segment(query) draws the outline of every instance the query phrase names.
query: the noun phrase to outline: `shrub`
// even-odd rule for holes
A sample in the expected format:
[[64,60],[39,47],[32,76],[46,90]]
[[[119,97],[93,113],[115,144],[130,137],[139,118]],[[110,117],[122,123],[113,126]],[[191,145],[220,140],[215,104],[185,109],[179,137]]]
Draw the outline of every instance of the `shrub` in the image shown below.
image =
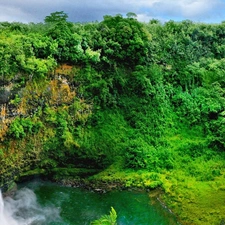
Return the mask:
[[155,148],[154,146],[150,145],[140,138],[133,140],[131,140],[126,148],[125,157],[125,166],[130,168],[141,169],[147,169],[150,171],[156,171],[156,172],[162,169],[172,169],[173,167],[173,156],[171,152],[167,149],[162,147],[160,148]]
[[13,138],[19,139],[23,138],[28,134],[37,133],[42,126],[42,123],[40,121],[36,122],[34,122],[29,118],[17,118],[10,124],[9,133]]

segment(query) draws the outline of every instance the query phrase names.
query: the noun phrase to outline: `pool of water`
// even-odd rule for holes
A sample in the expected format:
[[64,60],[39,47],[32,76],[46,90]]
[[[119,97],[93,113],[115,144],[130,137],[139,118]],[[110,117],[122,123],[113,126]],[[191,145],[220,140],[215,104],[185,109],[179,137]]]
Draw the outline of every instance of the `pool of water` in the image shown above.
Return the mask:
[[[116,210],[118,218],[118,225],[172,225],[177,224],[175,218],[165,209],[159,204],[153,204],[147,193],[132,191],[114,191],[102,194],[88,191],[80,188],[63,187],[54,183],[38,180],[34,180],[19,185],[19,189],[18,194],[14,198],[14,200],[6,200],[6,206],[9,208],[10,203],[21,200],[20,205],[26,205],[26,207],[19,207],[17,206],[13,216],[17,220],[19,225],[89,225],[91,221],[98,219],[105,214],[109,214],[111,207],[112,207]],[[29,218],[30,222],[25,223]]]

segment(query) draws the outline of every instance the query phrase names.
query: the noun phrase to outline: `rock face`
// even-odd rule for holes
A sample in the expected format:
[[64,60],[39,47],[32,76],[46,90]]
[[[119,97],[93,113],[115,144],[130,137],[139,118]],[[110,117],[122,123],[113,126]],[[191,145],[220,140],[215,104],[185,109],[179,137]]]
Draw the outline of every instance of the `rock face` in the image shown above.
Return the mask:
[[[14,117],[19,114],[16,113],[16,108],[14,104],[10,101],[13,100],[18,93],[20,89],[16,90],[17,83],[11,82],[6,85],[3,85],[0,89],[0,121],[2,121],[4,124],[10,122],[5,120],[10,117]],[[0,127],[1,127],[1,123],[0,122]]]
[[[51,167],[55,163],[47,153],[43,153],[43,149],[53,148],[57,141],[60,141],[59,148],[62,143],[64,149],[72,149],[80,147],[76,142],[70,129],[67,124],[71,122],[71,127],[74,127],[73,120],[78,123],[80,121],[84,122],[91,112],[91,105],[86,104],[84,100],[76,97],[76,88],[74,84],[74,74],[71,74],[72,66],[66,66],[59,66],[61,67],[41,80],[31,80],[29,79],[24,82],[18,81],[12,81],[11,83],[5,84],[0,88],[0,187],[8,188],[13,181],[19,179],[21,173],[35,169],[41,163],[41,168]],[[46,144],[52,147],[46,147]]]
[[6,90],[8,89],[2,88],[0,90],[0,104],[5,104],[9,102],[10,98],[10,91]]
[[12,94],[12,90],[14,86],[15,85],[11,82],[9,82],[9,83],[1,85],[0,86],[0,106],[1,104],[5,104],[9,103],[10,99],[13,97]]

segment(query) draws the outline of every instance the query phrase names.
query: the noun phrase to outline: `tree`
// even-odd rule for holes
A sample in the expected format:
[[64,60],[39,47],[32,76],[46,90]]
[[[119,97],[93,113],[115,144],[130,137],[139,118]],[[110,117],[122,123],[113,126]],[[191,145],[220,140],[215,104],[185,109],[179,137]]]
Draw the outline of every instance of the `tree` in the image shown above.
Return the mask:
[[46,22],[44,23],[55,23],[66,22],[68,17],[68,15],[63,11],[57,11],[50,14],[50,15],[45,17],[44,21]]
[[132,15],[134,17],[133,13],[129,13],[128,16],[131,16],[128,18],[124,18],[119,15],[113,17],[108,15],[104,17],[104,22],[99,23],[98,27],[99,33],[93,39],[98,39],[95,44],[94,49],[95,50],[101,49],[101,56],[102,61],[107,63],[108,68],[108,64],[113,65],[118,64],[116,65],[122,64],[131,68],[139,64],[145,64],[148,59],[148,46],[152,36],[148,33],[143,24],[134,19],[130,19]]
[[132,19],[137,18],[137,15],[136,14],[132,12],[129,12],[126,14],[127,18],[134,18]]

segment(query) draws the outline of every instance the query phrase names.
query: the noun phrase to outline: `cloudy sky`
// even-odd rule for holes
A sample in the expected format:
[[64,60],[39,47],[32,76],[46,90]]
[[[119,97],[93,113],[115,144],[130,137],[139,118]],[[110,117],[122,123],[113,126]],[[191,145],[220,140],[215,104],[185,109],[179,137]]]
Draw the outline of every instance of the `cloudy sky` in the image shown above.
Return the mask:
[[57,11],[63,11],[68,14],[69,18],[68,20],[74,22],[82,22],[101,21],[104,15],[114,15],[119,14],[126,15],[127,12],[133,12],[137,14],[138,20],[147,22],[151,19],[157,19],[163,22],[170,20],[180,21],[182,20],[189,19],[196,22],[219,23],[225,20],[225,0],[0,0],[0,21],[19,22],[27,23],[32,22],[43,22],[44,18],[51,13]]

